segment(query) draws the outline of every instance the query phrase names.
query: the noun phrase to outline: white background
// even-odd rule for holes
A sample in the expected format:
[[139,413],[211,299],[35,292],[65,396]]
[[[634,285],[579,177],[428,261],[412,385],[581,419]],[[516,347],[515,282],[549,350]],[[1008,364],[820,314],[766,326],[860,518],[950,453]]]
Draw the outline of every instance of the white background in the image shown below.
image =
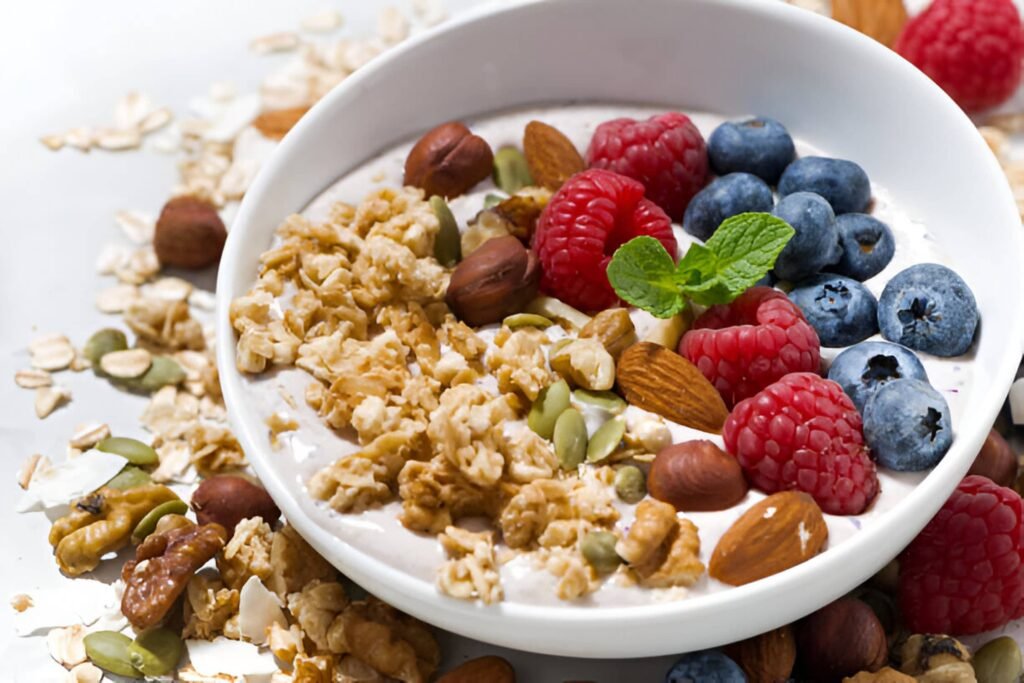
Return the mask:
[[[242,92],[254,91],[277,57],[256,57],[246,47],[254,36],[296,28],[302,17],[332,6],[346,17],[344,32],[358,37],[374,31],[376,14],[385,3],[368,0],[277,0],[109,0],[86,2],[79,0],[1,0],[0,5],[0,355],[0,585],[0,635],[6,671],[19,673],[22,680],[59,680],[61,669],[49,661],[42,639],[14,639],[8,596],[66,583],[57,570],[46,539],[49,523],[42,514],[16,515],[12,508],[19,495],[14,476],[25,457],[36,452],[59,458],[75,425],[87,421],[107,422],[116,434],[141,435],[137,422],[143,400],[114,390],[88,373],[61,373],[58,380],[73,389],[74,401],[42,422],[34,416],[32,392],[13,385],[14,371],[28,366],[27,342],[41,332],[64,332],[79,346],[97,328],[120,321],[95,311],[94,295],[105,283],[94,271],[95,258],[103,244],[123,240],[112,220],[115,212],[129,208],[157,213],[177,177],[173,157],[147,152],[80,154],[76,149],[52,153],[37,141],[41,135],[80,125],[102,125],[110,122],[115,101],[130,90],[144,91],[155,101],[183,114],[191,97],[206,93],[212,81],[230,81]],[[673,658],[619,662],[569,660],[514,653],[452,637],[443,638],[448,667],[468,657],[497,651],[513,661],[522,680],[660,681]],[[453,12],[476,3],[470,0],[445,0]],[[49,674],[30,674],[45,665]]]

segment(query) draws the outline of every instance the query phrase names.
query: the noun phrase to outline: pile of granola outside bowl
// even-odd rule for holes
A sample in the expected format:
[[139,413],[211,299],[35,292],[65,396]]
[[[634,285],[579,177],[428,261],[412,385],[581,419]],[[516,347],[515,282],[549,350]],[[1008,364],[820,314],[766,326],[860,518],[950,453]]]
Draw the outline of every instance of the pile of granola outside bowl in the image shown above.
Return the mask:
[[[218,356],[227,404],[246,453],[287,517],[315,548],[357,582],[417,617],[476,638],[529,650],[580,656],[639,656],[706,647],[763,631],[798,617],[844,592],[882,566],[923,526],[966,471],[1005,393],[1019,358],[995,339],[1019,337],[1016,294],[993,284],[954,226],[967,222],[986,224],[996,242],[1018,244],[1016,213],[996,165],[975,133],[936,89],[872,43],[786,8],[745,3],[652,3],[649,8],[670,25],[700,25],[714,28],[674,54],[637,55],[627,65],[603,48],[607,32],[650,39],[651,22],[610,2],[578,3],[567,1],[484,13],[455,24],[380,61],[331,94],[298,125],[247,195],[222,261],[218,286]],[[501,517],[505,547],[530,546],[538,529],[567,537],[551,547],[567,547],[617,514],[611,499],[598,495],[627,469],[593,468],[581,478],[551,478],[557,468],[539,425],[518,444],[494,426],[524,417],[531,402],[541,423],[560,374],[586,393],[610,390],[616,367],[604,368],[604,353],[623,366],[630,354],[614,347],[615,313],[569,345],[545,355],[534,327],[574,315],[550,302],[517,301],[519,288],[499,292],[496,305],[527,316],[508,321],[491,339],[501,349],[486,358],[469,311],[451,297],[455,244],[469,252],[441,207],[416,189],[381,189],[359,207],[339,204],[317,221],[289,217],[339,177],[382,150],[436,123],[533,102],[577,100],[653,102],[676,99],[692,103],[686,110],[768,111],[823,148],[859,160],[952,252],[975,289],[985,326],[970,362],[980,379],[971,384],[953,448],[939,466],[883,517],[839,546],[782,573],[716,594],[643,605],[547,606],[512,599],[488,608],[447,596],[494,603],[516,586],[495,579],[505,558],[489,529],[453,526],[459,517]],[[688,586],[698,574],[696,528],[649,499],[636,506],[637,521],[613,547],[648,586]],[[848,116],[867,91],[824,103],[804,90],[815,67],[793,56],[814,40],[827,40],[831,51],[823,64],[841,80],[844,63],[868,64],[889,80],[876,98],[899,120],[890,127],[863,110]],[[722,74],[693,72],[681,92],[667,80],[714,47],[728,46],[739,64],[754,49],[740,37],[754,24],[780,74],[771,91],[789,93],[785,102],[753,83],[723,85]],[[964,190],[990,213],[982,220],[930,191],[928,136],[941,134],[983,181]],[[542,556],[568,599],[587,593],[594,574],[572,554],[552,552]],[[243,373],[260,374],[272,365],[297,366],[317,379],[281,371],[279,402],[271,410]],[[522,247],[496,247],[507,236],[474,246],[530,279],[535,265]],[[339,433],[336,447],[303,448],[303,436],[352,427],[363,444],[360,457],[342,458],[356,434]],[[679,567],[643,567],[648,548],[629,546],[650,528]],[[524,55],[510,35],[562,30],[572,37]],[[366,520],[359,544],[326,522],[336,511]],[[423,145],[424,156],[480,145],[467,130],[455,128],[451,147]],[[446,64],[446,81],[422,93],[417,69]],[[632,429],[636,462],[665,443]],[[709,433],[721,425],[726,407],[702,395]],[[811,515],[800,524],[800,553],[820,540]],[[459,173],[481,180],[492,168],[471,155]],[[434,182],[414,162],[405,166],[405,182],[422,186]],[[335,462],[315,476],[297,476],[295,463]],[[543,192],[518,196],[525,210],[548,201]],[[1017,253],[984,254],[1010,272]],[[384,505],[401,496],[403,529]],[[630,360],[660,370],[659,351]],[[616,449],[627,419],[608,420]],[[501,393],[487,391],[475,382],[490,371]],[[575,11],[601,15],[598,23],[571,22]],[[581,549],[592,568],[606,548]],[[443,567],[436,583],[417,570],[438,565]],[[436,194],[460,195],[439,175]],[[295,281],[302,284],[284,311],[275,298],[292,295]],[[443,461],[461,464],[453,471],[432,471]],[[805,513],[802,501],[787,508],[796,518]],[[372,555],[359,550],[368,540],[377,544]],[[421,93],[415,107],[408,107],[409,92]],[[517,500],[522,514],[504,519]],[[431,534],[426,546],[410,530]],[[430,449],[451,450],[431,460]],[[325,420],[302,421],[311,411]]]

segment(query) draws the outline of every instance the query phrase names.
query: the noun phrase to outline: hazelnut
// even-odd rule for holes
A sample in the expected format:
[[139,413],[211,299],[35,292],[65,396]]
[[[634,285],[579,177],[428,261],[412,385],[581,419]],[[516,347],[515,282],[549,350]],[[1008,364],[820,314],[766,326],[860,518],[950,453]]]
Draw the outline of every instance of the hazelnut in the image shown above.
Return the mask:
[[404,180],[405,184],[422,188],[428,195],[438,195],[448,198],[459,196],[490,175],[493,167],[493,153],[487,142],[474,134],[462,122],[448,122],[428,131],[414,146],[406,159]]
[[192,494],[191,507],[195,512],[199,524],[218,523],[226,529],[229,535],[233,533],[235,527],[241,520],[260,516],[264,522],[273,525],[281,515],[280,511],[266,490],[243,477],[232,475],[219,475],[204,480]]
[[749,681],[761,683],[783,683],[790,679],[796,659],[796,650],[795,637],[789,624],[774,630],[725,647],[725,653],[738,664],[747,676]]
[[800,622],[797,628],[797,651],[806,676],[812,680],[831,681],[854,675],[863,671],[873,672],[879,670],[888,661],[888,650],[886,634],[874,611],[866,603],[854,598],[844,597],[818,610]]
[[1018,458],[1004,437],[993,428],[989,433],[968,473],[970,475],[978,475],[986,477],[1001,486],[1012,486],[1017,477],[1018,465]]
[[748,486],[739,463],[713,443],[706,440],[695,440],[669,446],[658,453],[651,466],[648,484],[650,493],[654,498],[672,504],[677,510],[691,512],[724,510],[738,503],[747,494]]
[[634,325],[626,308],[611,308],[598,313],[581,329],[579,337],[584,338],[594,337],[600,341],[616,361],[625,349],[638,341]]
[[447,304],[459,319],[473,326],[495,323],[514,313],[521,312],[537,293],[541,272],[537,258],[514,237],[509,235],[489,240],[460,262],[452,274],[446,296]]
[[485,681],[492,683],[515,683],[516,679],[515,671],[511,664],[503,658],[496,656],[485,656],[467,661],[438,678],[437,683],[473,683]]
[[227,235],[225,227],[215,206],[206,200],[195,196],[180,196],[171,199],[164,206],[156,223],[153,244],[158,259],[162,265],[190,269],[200,269],[214,264],[219,261]]

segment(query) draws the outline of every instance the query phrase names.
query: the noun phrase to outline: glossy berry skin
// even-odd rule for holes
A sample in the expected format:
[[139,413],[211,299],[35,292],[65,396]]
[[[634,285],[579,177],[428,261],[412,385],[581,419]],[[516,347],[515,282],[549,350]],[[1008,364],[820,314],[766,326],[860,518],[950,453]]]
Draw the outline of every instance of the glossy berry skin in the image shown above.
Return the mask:
[[863,414],[865,440],[879,465],[897,471],[920,471],[934,467],[948,451],[953,441],[952,423],[948,406],[942,395],[927,383],[920,380],[907,378],[893,381],[878,389],[867,402]]
[[842,276],[827,274],[820,274],[797,284],[789,295],[790,300],[798,306],[817,333],[822,347],[845,347],[864,340],[877,332],[877,302],[873,294],[859,282]]
[[796,152],[792,138],[784,126],[773,118],[761,116],[739,121],[732,121],[721,124],[708,139],[708,154],[712,169],[719,176],[737,172],[743,172],[755,175],[770,185],[776,184],[785,168],[795,159]]
[[660,207],[674,220],[680,220],[690,200],[705,184],[708,173],[708,161],[705,140],[687,115],[677,112],[669,112],[642,121],[626,118],[616,119],[600,124],[595,131],[586,155],[588,166],[613,171],[642,182],[648,198]]
[[1018,10],[1013,0],[934,0],[929,7],[906,24],[895,46],[896,51],[919,68],[940,86],[965,110],[976,111],[1000,105],[1011,97],[1020,83],[1024,56],[1024,32]]
[[876,496],[880,488],[875,466],[863,441],[861,416],[838,384],[811,373],[793,373],[784,377],[758,394],[737,404],[724,425],[723,434],[726,450],[736,457],[752,485],[768,493],[796,489],[810,494],[826,514],[853,515],[862,513]]
[[784,220],[794,228],[795,234],[785,246],[775,262],[774,271],[779,279],[793,281],[806,279],[838,261],[841,255],[838,232],[833,211],[828,203],[819,195],[809,192],[799,192],[782,198],[771,213]]
[[820,365],[820,345],[816,334],[799,309],[780,291],[765,287],[753,287],[730,304],[711,307],[695,320],[692,328],[680,340],[679,353],[692,362],[716,388],[729,406],[757,393],[788,373],[807,371],[818,372]]
[[847,213],[837,217],[836,222],[842,253],[840,260],[830,269],[839,274],[862,282],[880,273],[891,261],[895,252],[895,241],[891,230],[888,225],[869,215],[858,213]]
[[715,179],[695,196],[690,202],[684,214],[683,226],[685,231],[704,241],[710,238],[724,220],[733,216],[747,212],[770,212],[774,204],[774,198],[771,190],[767,184],[756,176],[746,173],[733,173]]
[[942,508],[901,555],[898,597],[905,622],[911,632],[967,635],[995,629],[1022,615],[1024,604],[1024,502],[1015,491],[997,485],[983,477],[973,475],[965,478]]
[[799,192],[813,192],[828,201],[836,215],[854,212],[863,212],[868,208],[871,198],[871,186],[868,176],[858,164],[847,160],[823,157],[811,156],[798,159],[788,166],[779,180],[778,187],[779,195],[783,197]]
[[669,218],[659,207],[644,197],[644,186],[632,179],[606,170],[592,169],[577,174],[568,179],[554,195],[539,217],[532,244],[543,270],[540,286],[542,291],[582,310],[599,310],[616,305],[619,301],[606,276],[607,266],[617,248],[634,237],[646,235],[657,238],[672,257],[676,257],[677,247]]
[[905,347],[888,342],[866,341],[842,351],[833,361],[828,373],[828,378],[840,384],[859,411],[863,414],[867,401],[876,391],[890,382],[905,378],[928,382],[927,373],[922,363],[913,352]]
[[747,678],[740,667],[731,659],[721,652],[716,650],[705,651],[686,654],[671,667],[665,678],[665,683],[747,683]]
[[937,264],[918,264],[901,271],[887,283],[879,300],[878,311],[879,326],[882,334],[887,340],[899,343],[912,349],[944,357],[958,356],[967,352],[972,345],[979,322],[979,314],[973,293],[966,283],[952,270]]

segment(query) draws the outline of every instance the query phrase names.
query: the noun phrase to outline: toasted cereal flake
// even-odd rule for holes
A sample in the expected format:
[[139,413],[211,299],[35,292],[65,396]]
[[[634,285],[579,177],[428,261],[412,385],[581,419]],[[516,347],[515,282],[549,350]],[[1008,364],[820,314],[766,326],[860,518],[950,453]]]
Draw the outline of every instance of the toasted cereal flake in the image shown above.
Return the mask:
[[52,385],[52,376],[48,371],[37,369],[18,370],[15,375],[15,382],[19,387],[33,389]]
[[152,479],[159,483],[190,483],[196,480],[197,476],[196,470],[191,465],[191,452],[187,442],[183,440],[173,440],[162,443],[156,450],[160,458],[158,467],[151,474]]
[[92,422],[77,426],[73,435],[69,442],[70,447],[78,449],[86,450],[94,446],[111,435],[110,427],[105,423]]
[[36,414],[39,419],[44,419],[60,406],[70,401],[71,397],[71,393],[68,388],[60,386],[52,386],[48,387],[41,387],[36,390],[36,394],[34,406]]
[[235,160],[221,178],[219,188],[220,193],[228,200],[240,199],[248,189],[259,169],[259,163],[249,160]]
[[397,8],[393,6],[387,6],[378,14],[377,31],[378,36],[386,43],[390,45],[396,44],[408,37],[409,31],[409,22],[405,15]]
[[115,378],[128,379],[139,377],[147,371],[152,363],[152,356],[148,350],[141,348],[137,348],[120,351],[114,351],[103,355],[100,361],[100,367],[107,374]]
[[159,272],[160,265],[152,246],[144,246],[129,252],[127,260],[114,269],[114,273],[121,282],[131,284],[142,284],[154,276]]
[[343,21],[343,17],[337,10],[327,10],[308,16],[301,20],[300,27],[303,31],[315,33],[329,33],[334,31],[342,25]]
[[193,288],[191,283],[181,278],[173,277],[164,277],[145,287],[143,291],[144,296],[167,301],[186,301],[189,297]]
[[50,656],[60,664],[68,668],[75,666],[86,661],[86,653],[83,639],[86,634],[86,628],[80,624],[52,629],[47,633],[47,646]]
[[101,275],[113,275],[116,271],[124,266],[129,260],[131,253],[130,247],[118,244],[109,244],[104,246],[97,257],[96,266],[97,273]]
[[1008,133],[1015,133],[1024,132],[1024,113],[1006,113],[992,116],[987,120],[987,124],[999,128]]
[[[225,106],[221,107],[219,113],[202,135],[203,139],[209,142],[222,143],[230,143],[259,115],[261,108],[260,97],[256,94],[247,94],[236,98]],[[202,168],[207,174],[219,176],[226,172],[230,164],[230,159],[227,155],[207,154],[204,160],[206,165]],[[211,167],[210,163],[216,163],[217,167]]]
[[49,134],[51,135],[46,135],[40,138],[40,141],[48,148],[53,151],[57,151],[64,147],[65,143],[65,136],[62,134]]
[[25,611],[33,606],[33,600],[28,594],[20,593],[22,594],[17,594],[12,597],[10,602],[11,606],[16,612],[20,613]]
[[78,127],[68,130],[64,135],[64,140],[67,145],[83,151],[89,151],[95,141],[95,134],[93,130],[87,127]]
[[189,296],[188,301],[191,306],[203,311],[213,311],[216,307],[216,298],[214,293],[197,288],[192,290]]
[[789,4],[816,12],[827,16],[831,16],[831,0],[788,0]]
[[136,149],[141,145],[142,137],[138,130],[133,129],[129,130],[124,130],[102,129],[96,134],[95,143],[99,148],[111,151],[119,151]]
[[258,37],[250,42],[250,49],[259,54],[267,54],[277,52],[284,52],[296,49],[300,45],[300,40],[297,33],[289,31],[285,31],[266,35]]
[[125,130],[138,128],[140,124],[155,108],[153,102],[144,94],[136,92],[129,92],[117,101],[114,111],[114,126],[118,129]]
[[104,289],[97,293],[95,302],[98,310],[104,313],[110,314],[121,313],[125,311],[131,303],[139,299],[141,295],[137,286],[133,284],[119,284]]
[[172,112],[166,106],[152,111],[141,120],[138,125],[138,129],[143,135],[147,135],[160,129],[167,125],[173,118]]
[[24,490],[28,489],[33,478],[37,471],[43,472],[52,466],[46,457],[39,454],[33,454],[26,459],[19,470],[18,481],[19,486]]
[[413,0],[412,6],[414,14],[421,23],[428,27],[433,26],[444,20],[447,16],[446,11],[439,0]]
[[152,241],[155,228],[155,219],[152,214],[136,211],[123,210],[115,213],[115,222],[129,240],[137,244],[147,244]]
[[87,661],[79,664],[71,668],[67,675],[66,683],[100,683],[103,679],[103,671],[93,664]]
[[82,350],[76,348],[75,356],[68,368],[75,372],[80,372],[92,368],[92,363],[84,354]]
[[67,368],[74,358],[76,352],[67,337],[61,334],[50,334],[34,339],[29,346],[32,366],[37,369],[52,371],[61,370]]

